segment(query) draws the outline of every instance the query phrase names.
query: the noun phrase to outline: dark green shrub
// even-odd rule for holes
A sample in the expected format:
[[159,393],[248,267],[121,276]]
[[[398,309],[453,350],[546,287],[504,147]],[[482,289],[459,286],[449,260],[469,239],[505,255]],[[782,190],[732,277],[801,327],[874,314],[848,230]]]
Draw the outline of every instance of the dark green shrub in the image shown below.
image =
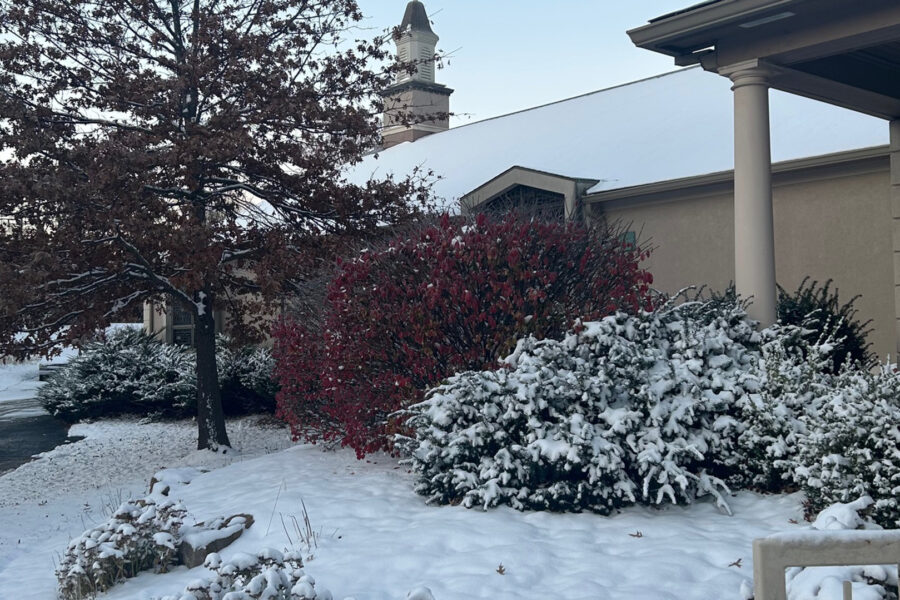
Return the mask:
[[871,330],[871,320],[859,322],[854,304],[860,295],[853,296],[848,302],[841,303],[838,296],[838,290],[832,288],[833,281],[830,279],[820,286],[817,281],[805,277],[795,292],[789,293],[778,285],[778,318],[783,324],[800,326],[809,331],[803,335],[806,341],[813,343],[831,336],[836,342],[832,355],[832,372],[837,372],[849,361],[855,361],[865,368],[874,366],[876,360],[866,339]]
[[[67,421],[127,414],[168,418],[180,418],[195,414],[196,381],[194,352],[188,347],[161,343],[141,330],[125,329],[89,343],[64,368],[59,370],[38,392],[38,398],[49,413]],[[269,349],[253,347],[230,347],[228,339],[221,339],[218,348],[217,360],[224,411],[228,415],[274,410],[274,397],[278,387],[271,377],[274,364]]]
[[[847,361],[857,362],[864,368],[872,368],[877,361],[866,338],[871,331],[871,319],[861,323],[857,316],[858,312],[854,305],[860,296],[856,295],[844,304],[840,302],[837,289],[832,288],[833,280],[829,279],[821,287],[818,281],[805,277],[795,292],[789,293],[782,286],[777,286],[778,300],[778,319],[781,324],[802,327],[805,331],[801,337],[806,344],[796,347],[800,352],[808,344],[814,345],[830,338],[835,342],[831,355],[830,372],[837,373]],[[710,291],[703,287],[697,295],[697,299],[708,297],[708,301],[714,304],[732,304],[738,301],[733,283],[722,292]]]

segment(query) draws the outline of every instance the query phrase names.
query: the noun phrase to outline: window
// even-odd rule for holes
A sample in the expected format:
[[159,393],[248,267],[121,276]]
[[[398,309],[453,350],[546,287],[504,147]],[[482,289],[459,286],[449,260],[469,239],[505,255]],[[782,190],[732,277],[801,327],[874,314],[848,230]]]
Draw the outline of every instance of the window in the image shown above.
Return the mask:
[[636,233],[633,231],[627,231],[619,235],[619,241],[625,246],[631,248],[637,248]]
[[481,210],[499,215],[514,211],[539,219],[551,221],[562,221],[565,216],[565,198],[563,194],[558,193],[523,185],[516,185],[505,192],[496,196],[484,204]]
[[174,344],[194,346],[193,332],[194,328],[193,315],[190,311],[186,310],[182,306],[174,305],[172,311],[172,341]]

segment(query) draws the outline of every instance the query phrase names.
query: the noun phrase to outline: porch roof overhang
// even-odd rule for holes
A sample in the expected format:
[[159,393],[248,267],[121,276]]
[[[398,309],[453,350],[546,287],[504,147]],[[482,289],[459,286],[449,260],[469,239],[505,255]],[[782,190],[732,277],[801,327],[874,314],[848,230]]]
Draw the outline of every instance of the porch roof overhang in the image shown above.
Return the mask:
[[725,67],[753,61],[766,68],[768,84],[773,88],[826,102],[886,119],[900,118],[900,2],[892,0],[712,0],[652,20],[646,25],[627,32],[637,46],[673,57],[677,65],[701,64],[706,70],[718,72]]

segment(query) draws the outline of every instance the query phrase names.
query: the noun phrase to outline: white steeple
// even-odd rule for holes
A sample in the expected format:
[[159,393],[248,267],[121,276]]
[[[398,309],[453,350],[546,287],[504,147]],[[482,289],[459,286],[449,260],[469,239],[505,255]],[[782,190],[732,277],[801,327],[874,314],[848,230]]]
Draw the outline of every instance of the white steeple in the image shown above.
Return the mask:
[[414,0],[408,3],[404,16],[398,31],[394,37],[399,61],[404,63],[417,61],[416,73],[400,72],[397,77],[397,83],[413,80],[429,83],[435,83],[435,69],[434,60],[436,43],[440,39],[431,29],[429,20],[424,6],[419,0]]
[[405,69],[397,74],[396,81],[389,87],[381,92],[384,102],[382,144],[385,149],[402,142],[411,142],[431,134],[447,130],[449,126],[449,98],[454,90],[435,82],[435,47],[439,38],[432,30],[424,5],[418,0],[408,2],[401,24],[394,32],[398,61],[408,66],[413,65],[414,69]]

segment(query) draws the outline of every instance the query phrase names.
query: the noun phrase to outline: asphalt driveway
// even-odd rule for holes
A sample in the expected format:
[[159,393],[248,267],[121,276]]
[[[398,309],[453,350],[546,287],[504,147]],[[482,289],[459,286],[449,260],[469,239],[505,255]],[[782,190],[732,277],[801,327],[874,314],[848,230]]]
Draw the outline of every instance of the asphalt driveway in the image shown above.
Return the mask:
[[74,441],[67,437],[68,424],[46,413],[34,398],[29,399],[6,401],[0,404],[0,474],[16,468],[30,460],[36,454],[47,451],[67,441]]

